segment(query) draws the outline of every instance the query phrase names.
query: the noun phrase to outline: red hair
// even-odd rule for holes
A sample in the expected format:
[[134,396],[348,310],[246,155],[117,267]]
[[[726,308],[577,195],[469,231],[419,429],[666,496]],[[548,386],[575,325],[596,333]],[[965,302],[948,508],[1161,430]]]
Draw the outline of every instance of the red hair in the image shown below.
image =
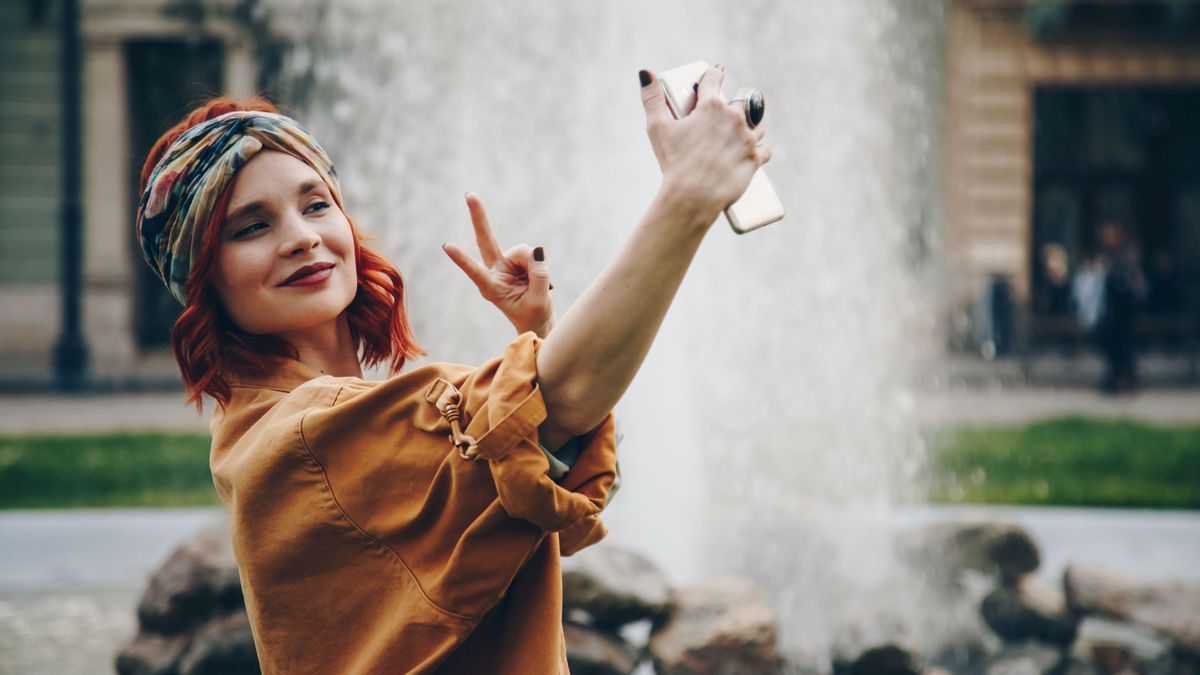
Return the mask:
[[[279,337],[246,333],[236,326],[221,305],[211,283],[220,239],[218,234],[233,191],[227,188],[220,196],[201,239],[201,251],[194,263],[186,288],[186,307],[171,330],[171,342],[188,394],[188,403],[193,403],[202,411],[202,394],[211,395],[223,409],[230,399],[229,373],[266,374],[289,358],[298,358],[297,350]],[[346,214],[353,234],[358,286],[356,295],[346,310],[351,335],[367,367],[387,362],[393,372],[400,370],[407,360],[426,353],[414,341],[404,307],[404,283],[399,271],[380,255],[361,243],[368,238]],[[257,97],[243,103],[222,97],[209,100],[161,136],[149,152],[140,176],[140,187],[143,192],[155,166],[172,143],[189,128],[229,112],[238,111],[279,112],[272,103]]]

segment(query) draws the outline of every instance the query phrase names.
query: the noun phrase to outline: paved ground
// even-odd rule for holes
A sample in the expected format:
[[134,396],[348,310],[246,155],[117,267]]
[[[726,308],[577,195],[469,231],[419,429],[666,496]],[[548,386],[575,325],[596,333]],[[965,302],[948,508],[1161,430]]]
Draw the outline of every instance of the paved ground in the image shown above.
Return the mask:
[[917,394],[915,407],[916,413],[925,426],[978,426],[1011,424],[1067,415],[1079,415],[1110,418],[1127,418],[1167,424],[1200,423],[1200,389],[1175,389],[1147,390],[1136,395],[1102,396],[1091,389],[1077,388],[1022,388],[975,389]]
[[[1113,418],[1122,417],[1162,423],[1200,422],[1200,388],[1148,389],[1134,396],[1104,397],[1087,388],[1004,387],[970,388],[917,393],[913,412],[927,426],[962,426],[1008,424],[1064,415],[1081,415]],[[203,417],[183,403],[183,395],[169,393],[98,394],[86,397],[39,395],[0,395],[0,433],[73,432],[100,430],[146,430],[157,429],[207,432],[213,405],[206,405]]]
[[71,432],[114,430],[173,430],[207,432],[213,406],[206,403],[203,417],[194,408],[185,406],[183,392],[172,393],[99,394],[88,396],[23,395],[6,394],[0,397],[0,433]]

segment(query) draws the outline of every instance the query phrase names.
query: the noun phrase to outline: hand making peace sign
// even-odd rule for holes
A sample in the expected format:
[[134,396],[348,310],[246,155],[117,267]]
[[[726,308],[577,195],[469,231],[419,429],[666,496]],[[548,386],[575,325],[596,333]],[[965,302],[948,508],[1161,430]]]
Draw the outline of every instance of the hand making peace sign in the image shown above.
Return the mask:
[[483,261],[482,265],[454,243],[443,244],[443,249],[453,262],[458,265],[475,284],[484,298],[495,305],[514,326],[519,334],[531,330],[544,339],[553,325],[553,311],[547,262],[535,259],[542,256],[541,247],[536,251],[525,244],[514,246],[503,254],[493,233],[483,204],[475,194],[467,193],[465,197],[471,216],[479,249]]

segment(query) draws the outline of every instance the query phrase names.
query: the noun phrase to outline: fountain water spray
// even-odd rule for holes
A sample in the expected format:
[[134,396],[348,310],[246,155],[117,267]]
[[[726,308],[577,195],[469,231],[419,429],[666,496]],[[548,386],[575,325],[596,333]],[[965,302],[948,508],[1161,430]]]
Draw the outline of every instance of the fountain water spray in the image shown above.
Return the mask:
[[935,622],[921,618],[917,585],[893,563],[890,514],[898,503],[921,499],[922,459],[909,388],[937,329],[922,279],[933,269],[940,228],[940,130],[943,6],[938,2],[860,0],[776,2],[555,3],[543,0],[489,3],[266,0],[267,24],[288,40],[281,74],[299,114],[335,158],[350,211],[406,276],[413,327],[432,359],[477,364],[500,353],[512,330],[440,251],[441,242],[473,240],[462,193],[471,190],[482,196],[503,247],[522,242],[546,247],[560,316],[618,250],[658,188],[659,172],[646,138],[636,73],[645,66],[660,71],[698,59],[726,64],[726,88],[758,86],[768,98],[767,139],[775,154],[767,170],[789,211],[785,220],[739,238],[721,221],[710,231],[637,379],[616,410],[626,436],[621,448],[625,485],[607,515],[612,539],[645,551],[681,583],[731,569],[767,586],[780,613],[785,647],[825,655],[846,625],[863,641],[928,638]]

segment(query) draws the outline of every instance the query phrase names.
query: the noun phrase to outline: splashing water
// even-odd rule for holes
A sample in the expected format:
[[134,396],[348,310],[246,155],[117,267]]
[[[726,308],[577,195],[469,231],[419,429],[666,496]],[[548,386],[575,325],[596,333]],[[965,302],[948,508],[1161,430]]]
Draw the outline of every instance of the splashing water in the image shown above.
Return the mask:
[[269,1],[262,4],[268,26],[287,43],[280,76],[301,117],[332,154],[343,180],[349,210],[406,277],[413,328],[433,359],[477,364],[496,355],[515,334],[439,249],[442,241],[473,242],[463,191],[481,194],[503,248],[522,242],[546,247],[560,317],[618,250],[657,191],[660,176],[645,134],[636,74],[644,66],[660,71],[701,58],[727,65],[726,92],[753,85],[767,94],[766,139],[775,153],[767,169],[789,212],[784,221],[738,238],[719,220],[699,252],[639,376],[616,410],[626,436],[621,449],[625,484],[608,515],[612,538],[657,558],[677,583],[735,569],[766,585],[780,613],[785,646],[828,653],[839,625],[872,625],[867,640],[892,638],[922,603],[893,561],[888,516],[897,504],[920,497],[923,471],[909,388],[935,333],[924,278],[933,271],[940,228],[939,172],[943,5],[938,2],[663,2],[557,3],[548,1],[488,2]]

